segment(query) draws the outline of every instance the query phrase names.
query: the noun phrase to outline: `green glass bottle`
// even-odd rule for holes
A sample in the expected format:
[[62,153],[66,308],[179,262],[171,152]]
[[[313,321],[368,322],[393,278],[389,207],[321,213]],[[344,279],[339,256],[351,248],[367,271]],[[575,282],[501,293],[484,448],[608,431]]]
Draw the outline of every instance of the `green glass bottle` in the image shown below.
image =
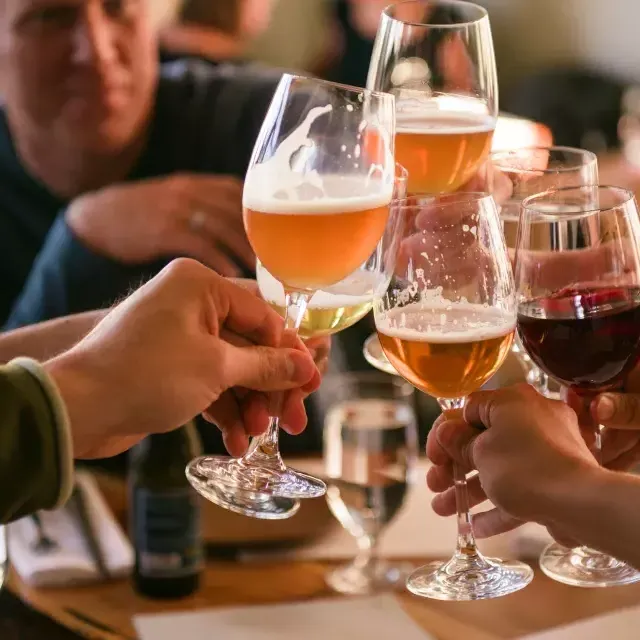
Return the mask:
[[130,533],[135,551],[134,586],[139,593],[152,598],[180,598],[197,591],[204,565],[203,545],[200,518],[200,499],[190,485],[185,475],[185,467],[190,460],[201,453],[201,444],[195,426],[191,423],[172,432],[149,436],[133,450],[129,474]]

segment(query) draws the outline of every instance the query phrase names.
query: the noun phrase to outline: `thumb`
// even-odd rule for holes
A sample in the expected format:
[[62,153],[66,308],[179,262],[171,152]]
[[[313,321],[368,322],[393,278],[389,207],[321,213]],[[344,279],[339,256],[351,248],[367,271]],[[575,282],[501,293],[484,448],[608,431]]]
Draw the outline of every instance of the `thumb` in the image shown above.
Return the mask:
[[295,349],[289,349],[258,346],[236,347],[232,345],[227,345],[229,351],[225,360],[227,364],[226,377],[227,388],[238,386],[260,391],[280,391],[303,387],[313,380],[318,372],[315,364],[309,354]]
[[604,426],[613,428],[624,429],[640,429],[640,396],[635,394],[606,393],[599,396],[594,400],[592,407],[592,411],[596,420]]

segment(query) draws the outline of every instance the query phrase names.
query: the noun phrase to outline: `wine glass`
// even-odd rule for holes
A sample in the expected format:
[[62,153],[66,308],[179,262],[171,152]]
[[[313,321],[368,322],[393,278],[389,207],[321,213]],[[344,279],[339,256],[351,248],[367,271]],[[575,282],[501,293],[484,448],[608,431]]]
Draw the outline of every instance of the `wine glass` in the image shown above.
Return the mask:
[[[596,155],[586,150],[566,147],[554,146],[552,147],[532,147],[509,150],[498,151],[491,154],[488,174],[491,192],[505,189],[504,181],[507,180],[512,193],[502,205],[500,212],[507,246],[511,252],[515,252],[519,219],[522,202],[527,197],[552,189],[567,187],[578,187],[598,184],[598,165]],[[542,395],[555,399],[561,398],[557,390],[551,389],[548,375],[532,361],[516,335],[512,350],[523,368],[527,381]]]
[[322,384],[336,401],[327,414],[324,431],[324,458],[328,488],[326,498],[330,509],[338,521],[356,540],[359,552],[352,562],[331,571],[326,577],[327,583],[336,591],[348,594],[367,594],[397,586],[406,579],[407,570],[405,566],[381,561],[378,555],[378,542],[385,528],[401,509],[411,482],[418,448],[416,421],[412,405],[413,388],[402,380],[377,372],[338,375],[328,379]]
[[[481,388],[500,367],[510,350],[516,325],[515,293],[512,272],[495,201],[487,194],[457,193],[442,196],[409,198],[404,209],[404,237],[398,253],[395,274],[387,291],[374,300],[375,323],[381,344],[389,360],[400,375],[420,390],[436,398],[444,413],[462,409],[469,394]],[[416,595],[443,600],[472,600],[502,596],[526,587],[534,574],[529,566],[518,562],[484,558],[477,548],[469,514],[465,472],[454,464],[453,470],[456,486],[458,533],[455,555],[448,561],[432,563],[414,572],[407,581],[407,588]]]
[[[454,192],[467,183],[485,162],[489,154],[498,114],[498,87],[495,57],[489,17],[485,9],[472,3],[455,0],[408,0],[387,7],[382,13],[369,69],[367,87],[373,90],[389,91],[396,97],[396,128],[395,147],[396,159],[409,171],[408,194],[433,194]],[[377,368],[392,374],[393,368],[381,352],[377,337],[372,335],[364,345],[364,359]]]
[[419,193],[448,193],[456,190],[472,178],[489,154],[498,113],[498,88],[496,66],[491,30],[487,10],[475,4],[453,0],[408,0],[387,7],[382,13],[370,64],[367,87],[372,90],[387,91],[396,96],[396,158],[409,172],[408,195]]
[[[391,262],[380,263],[380,257],[377,246],[373,253],[364,264],[340,282],[315,292],[309,302],[298,331],[303,340],[330,335],[349,328],[363,318],[372,309],[374,292],[377,287],[387,288],[393,266]],[[256,269],[257,281],[261,295],[274,309],[284,317],[286,309],[284,286],[264,267],[258,258]],[[405,199],[408,174],[405,168],[396,163],[393,202]],[[393,215],[393,205],[385,233],[391,237],[397,232],[398,216]]]
[[[518,296],[518,332],[523,345],[536,365],[583,400],[586,408],[598,393],[619,387],[640,356],[640,223],[636,201],[631,192],[615,187],[587,187],[555,189],[528,198],[523,201],[517,247],[515,274]],[[587,548],[568,549],[553,543],[542,554],[539,565],[549,577],[570,585],[588,587],[605,587],[632,583],[640,580],[640,572],[628,565],[600,552]],[[596,425],[595,455],[600,458],[600,428]]]
[[[374,250],[386,230],[394,187],[395,165],[393,150],[395,127],[394,97],[389,94],[292,75],[286,73],[280,81],[258,137],[245,181],[243,196],[244,225],[252,248],[266,269],[283,285],[285,292],[285,333],[283,344],[291,343],[302,321],[310,299],[315,292],[338,283],[364,263]],[[248,452],[238,461],[220,456],[205,456],[194,460],[187,466],[187,476],[198,491],[218,505],[249,516],[272,519],[289,517],[296,500],[322,496],[327,488],[321,480],[285,466],[278,449],[280,395],[271,407],[272,415],[267,432],[251,442]],[[274,499],[286,501],[274,511]]]

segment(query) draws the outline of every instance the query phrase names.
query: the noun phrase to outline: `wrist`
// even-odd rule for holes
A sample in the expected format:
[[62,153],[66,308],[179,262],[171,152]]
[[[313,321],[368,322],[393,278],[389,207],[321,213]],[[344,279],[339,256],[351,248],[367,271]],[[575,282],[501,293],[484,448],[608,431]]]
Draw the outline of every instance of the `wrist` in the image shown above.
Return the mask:
[[108,385],[101,383],[99,371],[87,359],[71,350],[54,358],[43,364],[45,370],[55,383],[65,404],[70,427],[74,457],[82,458],[94,447],[97,439],[109,432],[113,419],[113,403],[108,397],[104,397],[104,390]]

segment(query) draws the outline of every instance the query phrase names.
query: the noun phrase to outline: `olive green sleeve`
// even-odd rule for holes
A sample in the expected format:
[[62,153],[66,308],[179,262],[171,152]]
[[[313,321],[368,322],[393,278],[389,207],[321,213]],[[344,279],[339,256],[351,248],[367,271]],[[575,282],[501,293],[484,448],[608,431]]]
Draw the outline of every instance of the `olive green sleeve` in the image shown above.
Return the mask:
[[67,500],[71,490],[73,470],[70,433],[64,404],[54,383],[37,362],[21,357],[0,368],[0,481],[3,489],[0,493],[0,523],[6,523],[42,509],[57,508]]

